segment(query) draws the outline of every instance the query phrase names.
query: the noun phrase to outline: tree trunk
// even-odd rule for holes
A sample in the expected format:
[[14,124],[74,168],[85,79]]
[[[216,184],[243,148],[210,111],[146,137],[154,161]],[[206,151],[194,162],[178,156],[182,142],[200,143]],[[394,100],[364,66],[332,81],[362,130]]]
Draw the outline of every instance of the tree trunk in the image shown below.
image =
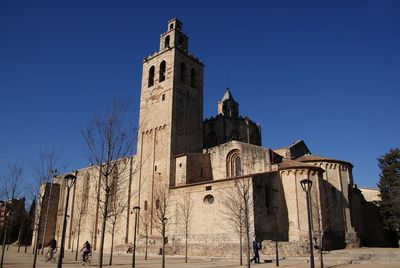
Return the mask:
[[146,228],[146,235],[145,233],[146,237],[145,250],[145,260],[147,260],[148,246],[148,231]]
[[249,230],[247,230],[246,233],[246,239],[247,239],[246,243],[246,247],[247,263],[247,267],[250,268],[250,237]]
[[240,222],[240,266],[244,265],[243,264],[243,246],[242,237],[243,239],[242,234],[242,225]]
[[186,233],[185,238],[185,263],[187,263],[187,259],[188,247],[188,236]]
[[21,225],[19,230],[18,237],[18,248],[17,252],[20,252],[21,243],[22,231],[24,228],[24,227],[25,226]]
[[76,248],[75,261],[79,260],[78,259],[79,244],[80,238],[80,224],[78,224],[77,239]]
[[8,223],[6,223],[6,226],[3,238],[2,250],[0,262],[0,268],[3,268],[4,256],[5,250],[5,246],[7,237],[8,227]]
[[103,266],[103,259],[104,243],[106,228],[107,217],[108,211],[108,205],[109,193],[106,192],[106,196],[104,206],[103,216],[102,227],[102,231],[100,240],[99,257],[99,266],[97,267],[102,268]]
[[115,234],[115,223],[114,221],[112,228],[112,232],[111,236],[112,235],[111,245],[110,256],[109,263],[110,267],[112,265],[113,253],[114,238]]

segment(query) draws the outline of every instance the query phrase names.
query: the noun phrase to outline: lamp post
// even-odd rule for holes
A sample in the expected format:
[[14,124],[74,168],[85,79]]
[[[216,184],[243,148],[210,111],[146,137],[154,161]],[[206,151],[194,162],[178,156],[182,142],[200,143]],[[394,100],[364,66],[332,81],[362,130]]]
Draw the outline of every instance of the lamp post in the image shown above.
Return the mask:
[[300,181],[300,183],[301,185],[306,194],[307,205],[308,223],[309,240],[310,254],[310,267],[313,268],[314,268],[314,258],[313,251],[312,232],[312,225],[311,208],[311,198],[310,194],[312,185],[312,181],[309,179],[304,179]]
[[277,213],[278,207],[274,207],[273,209],[274,213],[275,231],[275,243],[276,259],[276,267],[280,266],[279,265],[279,259],[278,244],[278,240],[277,236],[278,232],[277,223],[277,219],[276,215]]
[[167,218],[164,217],[162,221],[162,234],[163,238],[162,253],[162,268],[165,268],[165,246],[166,242],[165,235],[165,227],[167,223]]
[[140,211],[140,207],[139,206],[135,206],[134,208],[133,206],[133,211],[135,214],[135,223],[134,227],[133,244],[133,250],[132,263],[132,267],[135,267],[135,260],[136,242],[137,225],[138,223],[138,215]]
[[64,246],[66,230],[67,220],[67,214],[69,199],[70,190],[73,186],[76,180],[76,176],[71,174],[69,174],[64,177],[65,185],[67,189],[66,204],[65,203],[64,217],[61,242],[60,249],[60,251],[57,268],[62,268],[62,260],[64,256]]

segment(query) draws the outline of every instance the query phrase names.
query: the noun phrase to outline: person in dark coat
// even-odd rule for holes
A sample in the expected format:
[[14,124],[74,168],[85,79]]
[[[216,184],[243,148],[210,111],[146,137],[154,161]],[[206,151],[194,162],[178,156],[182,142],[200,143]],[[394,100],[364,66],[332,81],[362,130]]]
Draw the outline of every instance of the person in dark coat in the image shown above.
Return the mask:
[[250,261],[252,262],[255,261],[255,263],[260,263],[260,259],[258,251],[259,251],[259,244],[255,241],[257,240],[253,240],[252,246],[253,250],[254,256]]

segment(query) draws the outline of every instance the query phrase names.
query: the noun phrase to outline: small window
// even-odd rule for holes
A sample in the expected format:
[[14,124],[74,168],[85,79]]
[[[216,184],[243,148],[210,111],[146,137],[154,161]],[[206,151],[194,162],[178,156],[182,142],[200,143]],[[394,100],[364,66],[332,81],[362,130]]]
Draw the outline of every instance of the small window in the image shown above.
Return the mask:
[[174,24],[172,22],[170,25],[170,30],[172,30],[174,26]]
[[165,39],[165,44],[164,48],[169,48],[170,46],[170,37],[168,34]]
[[205,196],[203,200],[204,204],[209,205],[213,204],[214,202],[214,196],[210,194],[209,194]]
[[160,202],[158,198],[156,201],[156,209],[159,209],[160,207]]
[[163,60],[160,65],[159,78],[159,82],[161,82],[165,80],[166,64],[165,60],[164,62]]
[[182,163],[179,163],[179,167],[182,167]]
[[186,66],[184,62],[183,61],[180,65],[180,80],[182,83],[186,83],[186,74],[187,70]]
[[157,171],[157,166],[156,167],[155,165],[154,170]]
[[150,87],[154,85],[154,79],[155,71],[155,67],[153,66],[151,66],[149,70],[148,81],[148,87]]
[[206,186],[205,190],[208,191],[212,190],[212,186]]
[[166,100],[165,99],[165,94],[162,94],[162,101]]
[[144,203],[144,210],[146,210],[147,212],[148,207],[148,203],[146,200]]

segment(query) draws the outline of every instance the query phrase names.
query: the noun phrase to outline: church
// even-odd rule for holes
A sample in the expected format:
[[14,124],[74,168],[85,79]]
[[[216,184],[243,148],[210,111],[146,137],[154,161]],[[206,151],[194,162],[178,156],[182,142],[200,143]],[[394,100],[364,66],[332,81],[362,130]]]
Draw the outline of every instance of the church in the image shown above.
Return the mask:
[[[372,220],[363,210],[368,202],[353,181],[352,166],[350,162],[312,154],[303,140],[275,149],[263,147],[261,139],[261,127],[246,116],[241,115],[238,102],[228,87],[217,105],[217,113],[213,118],[203,119],[203,63],[189,52],[188,36],[183,33],[182,23],[176,18],[169,20],[165,32],[160,35],[159,50],[143,60],[137,154],[118,160],[127,167],[122,175],[126,178],[126,184],[118,194],[118,198],[127,204],[114,226],[114,240],[109,233],[105,234],[105,249],[124,250],[133,240],[135,229],[137,240],[137,251],[142,254],[148,247],[149,253],[157,254],[162,246],[159,211],[163,210],[162,219],[166,235],[166,254],[184,254],[185,244],[187,239],[189,255],[208,256],[236,256],[242,241],[255,239],[264,244],[263,253],[274,250],[272,244],[277,239],[283,254],[292,255],[304,254],[308,249],[308,220],[306,194],[300,182],[306,179],[312,182],[310,197],[312,235],[316,242],[332,249],[366,245],[372,241],[379,244],[380,238],[370,239],[371,228],[380,229],[378,220]],[[77,179],[69,199],[65,248],[74,249],[77,243],[88,240],[96,251],[99,247],[102,219],[99,197],[99,168],[94,165],[76,170]],[[45,198],[37,220],[42,220],[47,199],[56,205],[46,217],[46,231],[41,226],[36,234],[39,244],[48,241],[53,236],[60,241],[65,202],[65,189],[62,180],[65,174],[55,178],[53,183],[42,187]],[[134,207],[140,207],[136,230]],[[237,219],[243,215],[245,210],[246,222]],[[366,220],[370,222],[368,229],[364,224]],[[383,236],[382,231],[371,232]],[[239,199],[245,190],[246,197]],[[244,235],[247,227],[250,236]],[[80,219],[78,231],[76,222]],[[164,186],[164,196],[160,195]]]

